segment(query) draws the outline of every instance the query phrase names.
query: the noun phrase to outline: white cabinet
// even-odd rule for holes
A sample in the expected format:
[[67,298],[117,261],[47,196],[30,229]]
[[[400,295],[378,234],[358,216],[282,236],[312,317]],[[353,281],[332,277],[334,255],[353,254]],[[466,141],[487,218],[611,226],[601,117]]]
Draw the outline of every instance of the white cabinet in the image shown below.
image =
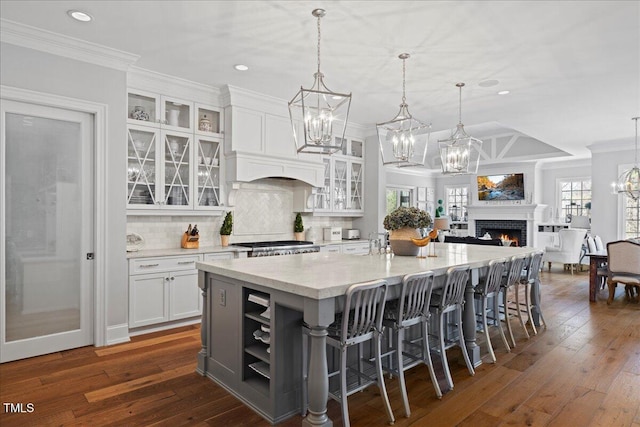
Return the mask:
[[199,210],[222,210],[223,196],[222,176],[223,172],[221,113],[220,109],[179,99],[131,89],[128,93],[127,144],[127,211],[132,214],[134,209],[143,212],[171,210],[181,212]]
[[369,242],[357,242],[355,243],[343,243],[342,248],[342,254],[363,255],[367,255],[369,252]]
[[320,246],[320,252],[337,253],[342,253],[342,245],[340,244],[329,244],[331,245],[326,245]]
[[129,327],[134,328],[201,315],[201,296],[198,286],[198,272],[194,264],[202,259],[200,255],[186,255],[184,256],[144,258],[129,259]]
[[[210,253],[204,254],[204,260],[205,262],[210,261],[221,260],[230,259],[234,259],[235,257],[233,252],[219,252],[217,253]],[[246,254],[245,252],[245,256],[246,258]]]
[[363,214],[364,174],[363,156],[364,152],[364,144],[360,141],[352,139],[344,139],[342,152],[329,156],[322,156],[324,168],[324,187],[298,190],[298,194],[294,195],[295,211],[310,212],[321,214],[328,214],[348,216],[359,216]]

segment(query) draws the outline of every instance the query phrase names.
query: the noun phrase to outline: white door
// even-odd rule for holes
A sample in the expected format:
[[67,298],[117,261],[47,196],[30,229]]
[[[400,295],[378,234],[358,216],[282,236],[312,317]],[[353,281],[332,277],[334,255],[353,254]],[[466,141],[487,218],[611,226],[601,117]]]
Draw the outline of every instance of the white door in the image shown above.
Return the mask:
[[3,99],[1,105],[0,178],[0,268],[0,363],[92,344],[93,340],[93,300],[94,278],[93,270],[94,166],[94,122],[91,114]]

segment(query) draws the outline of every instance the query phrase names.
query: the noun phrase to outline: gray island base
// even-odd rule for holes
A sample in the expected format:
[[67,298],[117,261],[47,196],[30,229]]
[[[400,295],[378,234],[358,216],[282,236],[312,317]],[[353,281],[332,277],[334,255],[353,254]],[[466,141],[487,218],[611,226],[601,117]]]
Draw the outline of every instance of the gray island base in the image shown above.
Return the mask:
[[[304,426],[332,426],[326,412],[329,386],[326,344],[327,329],[340,311],[346,289],[352,284],[384,278],[389,283],[391,297],[397,294],[403,275],[432,269],[440,286],[447,269],[452,266],[469,265],[473,272],[466,291],[467,301],[473,301],[473,286],[477,281],[479,273],[491,260],[532,253],[536,249],[444,243],[434,243],[437,257],[423,258],[396,256],[367,256],[321,253],[198,262],[199,284],[203,294],[202,349],[198,355],[197,371],[215,381],[274,425],[299,412],[301,407],[301,326],[303,321],[311,328],[308,385],[308,414],[302,422]],[[476,329],[474,303],[465,304],[463,327],[467,349],[474,365],[481,364],[480,352],[476,342]],[[531,291],[535,307],[539,302],[539,288],[537,283]]]

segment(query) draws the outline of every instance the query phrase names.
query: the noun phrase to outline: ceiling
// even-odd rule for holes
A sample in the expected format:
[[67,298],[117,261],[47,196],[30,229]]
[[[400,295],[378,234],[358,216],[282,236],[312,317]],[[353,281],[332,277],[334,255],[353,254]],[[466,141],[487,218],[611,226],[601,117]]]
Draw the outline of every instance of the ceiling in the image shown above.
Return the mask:
[[[492,142],[497,157],[501,139],[510,138],[515,160],[570,155],[580,158],[589,156],[588,145],[599,142],[626,143],[634,140],[634,123],[629,119],[640,115],[640,1],[186,1],[1,1],[0,17],[139,55],[135,66],[213,86],[229,84],[289,100],[301,86],[310,87],[316,67],[317,29],[311,10],[320,6],[328,12],[322,20],[321,68],[329,89],[353,93],[350,121],[366,125],[388,120],[396,115],[402,94],[402,63],[397,55],[410,52],[406,73],[407,102],[414,117],[433,124],[432,141],[446,137],[458,122],[459,95],[455,83],[466,82],[462,95],[462,120],[469,134]],[[94,16],[92,23],[78,23],[65,14],[70,9],[80,9]],[[249,71],[239,72],[232,67],[239,63],[249,65]],[[510,90],[508,95],[496,95],[499,90]],[[498,80],[498,85],[486,86],[489,80]]]

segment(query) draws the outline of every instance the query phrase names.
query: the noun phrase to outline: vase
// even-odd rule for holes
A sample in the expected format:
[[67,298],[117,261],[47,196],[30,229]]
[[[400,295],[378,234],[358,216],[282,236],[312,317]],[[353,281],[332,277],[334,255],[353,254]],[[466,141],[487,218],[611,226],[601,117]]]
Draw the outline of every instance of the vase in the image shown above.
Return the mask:
[[229,245],[229,235],[220,235],[221,239],[221,246],[226,247]]
[[392,250],[395,255],[406,256],[418,256],[420,248],[412,242],[411,238],[422,238],[418,229],[405,227],[397,230],[391,230],[389,236],[389,242]]
[[304,241],[305,239],[305,233],[304,231],[302,232],[294,232],[295,240],[298,241]]

